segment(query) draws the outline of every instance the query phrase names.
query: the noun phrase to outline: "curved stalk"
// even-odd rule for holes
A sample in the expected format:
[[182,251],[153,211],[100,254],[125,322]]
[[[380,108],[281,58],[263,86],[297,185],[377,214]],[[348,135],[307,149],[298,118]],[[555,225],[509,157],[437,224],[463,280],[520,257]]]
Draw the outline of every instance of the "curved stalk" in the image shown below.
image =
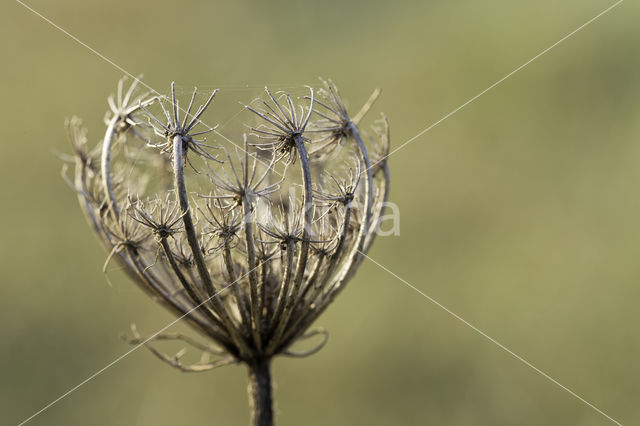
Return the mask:
[[181,135],[177,135],[172,138],[173,148],[173,158],[174,180],[175,189],[178,195],[179,204],[184,214],[183,221],[185,232],[187,236],[187,240],[190,247],[201,279],[208,293],[210,301],[215,311],[220,317],[222,322],[234,341],[243,353],[249,353],[248,349],[241,336],[239,336],[238,331],[224,305],[216,295],[217,293],[212,281],[200,247],[191,215],[184,177],[184,169],[183,144],[185,143]]
[[[323,285],[332,275],[343,257],[343,250],[348,231],[351,216],[352,202],[347,202],[345,206],[345,212],[343,220],[341,233],[338,244],[334,252],[330,257],[326,268],[323,272],[320,278],[315,277],[315,274],[312,274],[305,290],[309,289],[315,280],[318,283],[312,290],[311,296],[309,298],[310,302],[305,311],[301,313],[295,321],[287,327],[288,331],[278,349],[280,349],[287,346],[299,336],[305,330],[304,325],[299,331],[298,326],[301,324],[311,324],[316,313],[318,309],[316,302],[324,289]],[[300,309],[304,309],[304,299],[299,299]]]
[[[289,335],[290,337],[281,342],[281,347],[285,346],[299,337],[304,331],[305,325],[310,324],[324,311],[342,289],[347,279],[358,264],[360,254],[364,248],[366,238],[370,227],[373,202],[372,192],[373,184],[373,178],[371,170],[370,160],[364,143],[356,125],[352,122],[349,127],[351,133],[357,142],[360,155],[366,167],[365,171],[367,176],[364,189],[366,210],[357,235],[350,249],[347,259],[338,272],[332,283],[326,286],[326,297],[318,302],[314,306],[310,308],[304,319],[297,322],[303,325],[297,329],[291,329]],[[324,278],[329,279],[331,274],[327,274]],[[339,264],[337,260],[333,268]],[[347,232],[346,227],[343,232]]]
[[[231,248],[229,240],[225,239],[223,246],[223,260],[225,264],[229,283],[237,282],[236,274],[234,269],[234,265],[231,253]],[[242,295],[239,285],[233,285],[231,289],[235,299],[242,320],[244,324],[249,324],[251,320],[250,318],[245,299]]]
[[108,207],[112,212],[116,219],[120,216],[120,212],[113,189],[113,185],[111,177],[111,152],[116,133],[116,127],[120,121],[120,117],[114,114],[107,127],[104,138],[101,156],[101,171],[102,181],[106,197],[108,201]]
[[313,201],[311,175],[308,156],[304,145],[304,141],[301,134],[295,134],[294,139],[296,144],[296,148],[299,154],[304,187],[304,197],[303,201],[304,217],[304,225],[301,244],[292,291],[286,298],[286,303],[282,315],[274,332],[269,348],[273,349],[277,345],[292,312],[299,293],[304,276],[305,270],[309,255],[310,235],[313,217]]
[[[381,200],[382,206],[374,217],[371,225],[376,227],[380,225],[378,222],[380,218],[384,213],[386,205],[388,201],[390,186],[390,172],[386,158],[383,162],[382,170],[383,172],[383,185],[382,189],[383,195]],[[377,229],[370,230],[366,239],[363,252],[367,253],[374,240],[377,230]]]
[[203,300],[194,290],[180,269],[172,253],[166,238],[161,238],[160,244],[174,273],[193,302],[203,314],[215,323],[218,327],[222,327],[220,320],[215,316],[203,302]]
[[[118,125],[122,123],[129,116],[141,108],[155,102],[156,98],[154,97],[143,102],[138,105],[132,106],[122,111],[122,114],[115,114],[108,123],[103,142],[101,157],[101,176],[106,198],[108,201],[108,207],[112,212],[117,220],[120,215],[120,210],[114,193],[113,184],[111,177],[111,155],[113,144],[118,134],[116,129]],[[128,93],[127,100],[130,95]]]
[[367,176],[364,189],[366,210],[356,238],[350,252],[347,260],[340,270],[337,277],[332,284],[328,286],[327,297],[322,303],[318,312],[322,312],[341,290],[346,280],[349,273],[357,263],[357,261],[364,246],[365,239],[369,230],[369,226],[371,219],[372,203],[373,199],[372,195],[373,181],[370,162],[365,145],[355,125],[351,122],[350,129],[358,145],[361,156],[366,168],[365,172]]
[[186,315],[184,314],[192,308],[177,303],[176,300],[155,282],[139,259],[139,255],[132,248],[125,248],[123,251],[129,259],[122,255],[117,256],[120,260],[129,266],[126,270],[131,270],[131,277],[137,277],[136,281],[142,284],[141,287],[145,288],[147,286],[161,296],[163,302],[175,312],[189,321],[195,324],[207,334],[217,340],[229,350],[231,354],[235,353],[234,346],[229,344],[225,336],[220,332],[207,325],[207,323],[197,316],[198,311],[193,311]]
[[277,326],[279,318],[280,318],[284,310],[285,302],[291,281],[294,256],[294,248],[295,242],[292,240],[288,240],[286,248],[286,260],[282,286],[276,304],[276,308],[274,312],[271,324],[272,329]]
[[[261,327],[261,307],[263,304],[263,300],[260,300],[258,293],[258,275],[256,263],[253,229],[253,224],[251,218],[251,208],[250,201],[246,193],[243,200],[245,237],[247,250],[247,257],[249,272],[250,294],[251,324],[251,329],[255,344],[258,350],[261,350],[262,344],[260,333]],[[245,182],[248,182],[248,153],[245,148]]]

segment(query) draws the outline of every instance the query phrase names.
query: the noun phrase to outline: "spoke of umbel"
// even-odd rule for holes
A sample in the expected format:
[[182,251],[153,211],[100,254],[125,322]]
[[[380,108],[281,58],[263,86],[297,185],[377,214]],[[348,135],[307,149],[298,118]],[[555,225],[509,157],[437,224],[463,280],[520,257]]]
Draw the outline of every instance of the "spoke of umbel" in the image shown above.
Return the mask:
[[[104,266],[105,274],[116,261],[140,288],[202,335],[206,343],[179,333],[164,333],[145,338],[132,326],[133,337],[125,339],[132,344],[143,344],[158,358],[183,372],[202,372],[230,364],[245,364],[249,374],[249,395],[253,426],[273,425],[273,402],[270,363],[275,356],[305,357],[318,351],[327,343],[327,330],[310,328],[352,278],[373,242],[389,191],[389,128],[384,117],[367,130],[359,124],[379,92],[351,119],[336,87],[330,81],[298,98],[268,90],[246,107],[246,126],[250,132],[231,139],[234,145],[222,145],[225,141],[209,141],[215,128],[202,122],[218,91],[209,93],[198,107],[199,92],[195,89],[183,110],[172,83],[169,97],[153,97],[137,94],[135,81],[125,93],[124,79],[119,82],[117,94],[108,99],[110,110],[103,139],[92,149],[78,118],[68,121],[68,133],[74,149],[75,175],[65,178],[77,194],[83,212],[109,254]],[[203,354],[199,362],[184,363],[185,349],[167,356],[157,346],[168,340],[180,342]]]

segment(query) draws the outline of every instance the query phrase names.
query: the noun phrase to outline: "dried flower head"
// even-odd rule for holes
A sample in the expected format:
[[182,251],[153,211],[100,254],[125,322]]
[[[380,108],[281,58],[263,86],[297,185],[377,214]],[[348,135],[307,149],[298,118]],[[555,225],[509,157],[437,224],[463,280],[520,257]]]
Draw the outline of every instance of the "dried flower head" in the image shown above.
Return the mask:
[[[304,356],[318,351],[326,341],[326,331],[308,329],[344,287],[372,244],[389,188],[389,175],[385,155],[388,151],[388,126],[370,136],[376,145],[374,157],[369,154],[358,123],[373,102],[377,93],[352,120],[334,84],[326,81],[323,89],[298,99],[289,94],[267,91],[264,99],[247,106],[251,135],[243,135],[243,143],[232,148],[205,143],[204,135],[214,132],[215,126],[195,131],[218,91],[214,91],[192,115],[197,96],[196,89],[183,112],[172,83],[170,97],[135,97],[135,81],[123,96],[124,79],[118,83],[117,96],[108,98],[111,112],[99,151],[88,150],[85,134],[78,119],[69,122],[70,138],[75,148],[75,176],[69,179],[93,228],[109,252],[107,262],[117,260],[142,289],[211,340],[213,348],[180,334],[160,334],[144,339],[134,327],[131,344],[145,344],[158,358],[183,371],[203,371],[231,363],[246,363],[251,369],[254,387],[260,391],[270,359],[277,355]],[[151,343],[161,340],[178,340],[205,354],[201,361],[190,366],[181,362],[183,351],[172,357],[160,353]],[[320,344],[305,353],[290,349],[295,342],[321,334]],[[211,155],[212,149],[223,149],[224,157]]]

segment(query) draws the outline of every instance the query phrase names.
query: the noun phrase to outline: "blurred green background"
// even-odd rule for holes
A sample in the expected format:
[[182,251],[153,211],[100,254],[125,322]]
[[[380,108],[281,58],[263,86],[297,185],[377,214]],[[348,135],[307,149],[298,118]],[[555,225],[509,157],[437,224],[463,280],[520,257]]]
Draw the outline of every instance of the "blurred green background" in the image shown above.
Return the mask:
[[[392,197],[401,210],[401,236],[378,238],[371,256],[624,424],[640,424],[640,348],[638,302],[640,295],[640,31],[640,6],[628,0],[391,157]],[[334,1],[103,2],[30,0],[29,5],[133,74],[144,73],[147,84],[164,92],[172,79],[187,88],[193,85],[221,87],[228,98],[244,100],[242,86],[317,84],[317,76],[333,77],[355,111],[377,85],[384,89],[375,112],[385,111],[391,122],[394,148],[614,3],[602,0],[350,2]],[[110,288],[100,270],[106,255],[85,222],[74,195],[59,176],[61,164],[54,153],[70,151],[63,127],[64,117],[83,116],[94,144],[101,137],[106,100],[122,73],[14,1],[0,6],[3,101],[0,106],[3,133],[0,160],[1,228],[0,251],[0,424],[15,425],[129,349],[118,337],[134,321],[145,333],[157,330],[173,319],[115,270]],[[318,322],[332,332],[328,346],[313,358],[275,360],[277,423],[282,425],[605,425],[611,422],[527,367],[370,262],[365,262],[345,292]],[[31,421],[29,425],[243,425],[248,423],[245,369],[235,366],[197,375],[182,374],[157,361],[147,350],[136,351]],[[238,105],[216,109],[210,120],[224,122]]]

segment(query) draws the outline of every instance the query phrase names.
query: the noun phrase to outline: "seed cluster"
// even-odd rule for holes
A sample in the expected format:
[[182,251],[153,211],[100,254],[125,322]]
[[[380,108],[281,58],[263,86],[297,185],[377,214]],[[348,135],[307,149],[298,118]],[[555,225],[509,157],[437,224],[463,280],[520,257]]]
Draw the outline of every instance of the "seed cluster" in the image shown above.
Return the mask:
[[[303,356],[316,351],[326,342],[326,331],[308,329],[345,286],[372,245],[390,188],[387,162],[389,135],[386,118],[376,121],[370,133],[363,134],[358,123],[374,101],[375,95],[352,120],[334,84],[325,81],[322,88],[299,98],[266,90],[265,95],[246,106],[248,132],[228,146],[215,127],[206,126],[201,118],[216,96],[215,90],[200,107],[194,109],[198,93],[194,90],[186,109],[182,109],[172,84],[170,97],[136,95],[136,79],[125,93],[123,79],[109,102],[104,139],[93,149],[89,149],[85,130],[77,117],[68,122],[68,133],[74,149],[75,175],[68,178],[93,229],[109,251],[105,270],[111,261],[119,262],[141,288],[213,341],[205,346],[182,334],[166,333],[144,338],[133,328],[132,344],[146,344],[156,356],[184,371],[203,371],[233,362],[253,362],[279,355]],[[187,366],[180,361],[182,352],[170,357],[159,352],[150,343],[158,340],[179,340],[205,353],[201,362]],[[325,336],[317,347],[306,353],[292,352],[292,343],[317,335]]]

